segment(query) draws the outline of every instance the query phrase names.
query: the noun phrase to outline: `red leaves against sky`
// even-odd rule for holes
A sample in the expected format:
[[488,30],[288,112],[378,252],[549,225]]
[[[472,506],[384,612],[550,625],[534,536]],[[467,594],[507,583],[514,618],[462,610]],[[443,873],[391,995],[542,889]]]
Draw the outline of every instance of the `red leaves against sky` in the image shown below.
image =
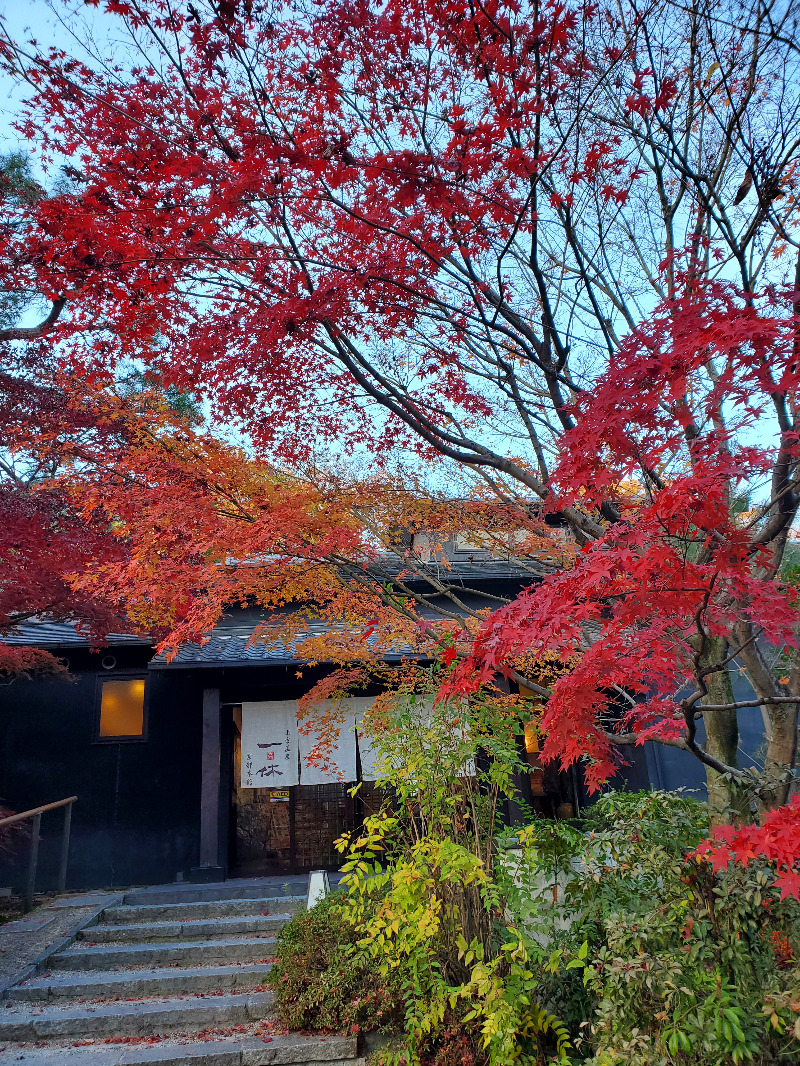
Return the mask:
[[[659,309],[652,319],[628,338],[613,366],[579,402],[577,427],[566,435],[563,456],[554,478],[562,502],[595,503],[615,497],[624,518],[579,555],[573,569],[553,575],[495,613],[481,629],[470,656],[450,680],[447,691],[466,693],[529,649],[554,653],[565,661],[582,652],[579,664],[556,682],[542,719],[544,759],[558,759],[563,766],[586,759],[588,787],[595,788],[615,772],[617,757],[609,735],[608,702],[615,685],[638,700],[619,716],[612,729],[636,734],[640,743],[648,739],[681,740],[687,729],[677,693],[693,685],[693,638],[699,618],[711,635],[732,633],[738,618],[746,617],[769,643],[795,645],[796,595],[773,581],[775,560],[751,541],[751,529],[733,514],[728,493],[762,473],[767,455],[755,446],[737,444],[734,430],[777,390],[796,390],[799,372],[793,350],[796,320],[759,315],[724,288],[711,286]],[[687,382],[701,371],[712,354],[724,369],[699,406],[686,407]],[[644,467],[663,471],[664,486],[647,497],[625,498],[626,480]],[[682,464],[664,468],[679,448],[688,424],[703,424]],[[726,429],[713,427],[719,410],[729,415]]]
[[[688,431],[696,439],[692,449],[699,465],[691,474],[698,501],[709,492],[707,519],[713,522],[726,476],[738,481],[769,468],[770,455],[736,445],[737,433],[770,408],[772,395],[796,388],[798,372],[793,352],[798,320],[762,312],[722,285],[704,285],[699,289],[690,276],[683,276],[684,292],[661,306],[624,340],[609,370],[576,405],[577,427],[563,437],[563,460],[555,475],[564,499],[598,505],[621,479],[638,475],[643,468],[656,469],[681,445]],[[702,393],[696,390],[691,405],[684,401],[713,357],[721,371]],[[724,412],[724,430],[716,415]]]
[[[482,261],[517,231],[528,232],[536,218],[524,216],[532,178],[547,168],[567,205],[577,183],[598,183],[605,199],[623,199],[632,174],[612,140],[592,137],[574,151],[534,132],[538,117],[553,117],[562,94],[591,72],[581,48],[581,19],[591,14],[559,3],[543,4],[537,19],[514,4],[465,5],[461,0],[390,0],[385,4],[326,2],[308,20],[278,8],[274,22],[252,21],[243,5],[197,17],[193,6],[116,2],[106,6],[136,28],[148,22],[165,40],[177,32],[183,51],[180,71],[165,61],[157,73],[144,59],[119,79],[55,51],[27,71],[37,91],[21,130],[43,141],[48,157],[67,159],[74,186],[31,210],[32,228],[7,235],[6,262],[36,290],[76,297],[61,330],[104,320],[114,331],[73,352],[84,363],[134,354],[160,368],[166,382],[209,395],[224,420],[241,419],[254,439],[288,461],[309,456],[309,422],[318,438],[367,439],[377,455],[399,443],[424,449],[398,417],[376,413],[329,351],[336,337],[366,348],[384,371],[409,381],[427,418],[440,423],[442,397],[469,422],[490,415],[493,406],[460,367],[464,347],[453,322],[473,323],[482,286],[497,283],[511,297],[515,271],[500,279]],[[470,259],[477,276],[468,299],[448,282],[449,256]],[[425,337],[425,355],[411,355],[405,339]],[[443,326],[442,300],[453,321]]]

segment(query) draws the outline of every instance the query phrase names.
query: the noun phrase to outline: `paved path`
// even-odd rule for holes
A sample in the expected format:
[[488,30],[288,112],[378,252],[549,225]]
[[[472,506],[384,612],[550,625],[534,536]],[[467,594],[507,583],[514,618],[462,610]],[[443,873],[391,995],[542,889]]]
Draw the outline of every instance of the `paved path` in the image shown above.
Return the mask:
[[121,898],[121,892],[111,892],[73,893],[42,904],[20,919],[0,925],[0,1000],[8,987],[21,979],[28,969],[44,956],[52,951],[102,908]]

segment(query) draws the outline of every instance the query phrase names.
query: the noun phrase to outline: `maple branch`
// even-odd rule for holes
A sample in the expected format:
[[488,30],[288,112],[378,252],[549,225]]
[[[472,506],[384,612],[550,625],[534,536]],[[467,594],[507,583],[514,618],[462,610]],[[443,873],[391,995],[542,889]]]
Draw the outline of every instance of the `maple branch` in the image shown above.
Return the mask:
[[699,714],[701,715],[706,712],[722,711],[750,707],[760,707],[775,704],[796,704],[800,705],[800,696],[773,696],[748,700],[742,700],[729,703],[716,705],[702,704],[699,709]]
[[59,298],[51,302],[52,306],[48,316],[36,326],[28,327],[13,327],[0,329],[0,341],[35,340],[49,332],[56,323],[67,302],[66,298]]
[[508,676],[518,684],[523,686],[538,695],[547,700],[552,694],[552,690],[533,681],[518,671],[513,669],[508,669]]
[[0,628],[7,629],[12,629],[18,626],[22,622],[42,615],[46,615],[56,608],[56,604],[48,603],[27,611],[14,612],[5,622],[0,621]]
[[771,496],[765,503],[756,509],[753,518],[740,528],[746,531],[753,528],[758,525],[769,512],[775,504],[788,494],[796,491],[800,486],[800,476],[795,475],[791,481],[780,490],[775,496]]
[[[697,729],[693,726],[691,735],[685,739],[656,738],[657,743],[689,752],[705,765],[717,772],[740,782],[748,780],[751,775],[746,771],[742,771],[721,761],[710,755],[693,740]],[[619,734],[605,730],[603,734],[608,741],[620,746],[629,746],[642,745],[641,737],[635,733]]]
[[[543,499],[549,497],[549,488],[511,460],[468,438],[455,436],[425,417],[418,405],[412,404],[358,351],[353,343],[336,330],[332,322],[325,320],[325,327],[341,361],[365,391],[408,425],[420,436],[449,458],[468,466],[479,465],[492,467],[527,485]],[[602,536],[604,532],[602,525],[575,507],[565,507],[561,512],[570,524],[593,538]],[[376,385],[376,381],[380,382],[381,388]],[[465,445],[470,451],[463,450]]]
[[[710,754],[696,742],[696,722],[693,714],[687,714],[685,718],[687,729],[687,735],[683,740],[675,741],[674,746],[687,750],[704,764],[717,773],[725,775],[738,782],[743,782],[749,778],[749,774],[725,763]],[[666,741],[667,745],[674,742]]]

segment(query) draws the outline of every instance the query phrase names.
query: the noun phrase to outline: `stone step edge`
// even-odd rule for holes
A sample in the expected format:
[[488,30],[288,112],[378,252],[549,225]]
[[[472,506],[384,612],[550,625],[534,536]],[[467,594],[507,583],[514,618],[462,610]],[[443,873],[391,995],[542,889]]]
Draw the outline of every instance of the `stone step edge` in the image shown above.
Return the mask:
[[[235,878],[224,882],[204,884],[186,883],[164,886],[150,886],[125,892],[122,900],[125,905],[200,901],[213,902],[234,899],[245,899],[262,898],[268,893],[272,896],[297,897],[306,895],[308,887],[308,875],[292,878],[282,884],[253,883],[246,885],[238,885]],[[283,891],[284,884],[289,891]]]
[[44,1007],[35,1006],[4,1010],[0,1016],[0,1040],[19,1043],[76,1038],[160,1035],[172,1031],[189,1032],[212,1027],[226,1027],[232,1024],[249,1024],[263,1019],[274,1005],[273,993],[248,991],[220,996],[211,995],[183,998],[142,999],[132,1002],[120,1001],[97,1005],[76,1004]]
[[[220,928],[224,930],[229,926],[237,922],[253,922],[266,926],[276,922],[286,923],[293,917],[288,914],[269,915],[232,916],[223,918],[191,919],[159,922],[95,924],[85,927],[78,931],[77,938],[80,941],[90,940],[94,931],[100,932],[104,935],[111,933],[118,933],[122,930],[137,930],[146,934],[148,930],[152,930],[152,936],[156,938],[160,932],[171,940],[181,936],[185,927],[200,927],[200,933],[205,929]],[[177,929],[174,934],[166,933],[171,929]],[[254,932],[257,930],[245,930],[245,932]]]
[[364,1066],[364,1057],[357,1057],[356,1038],[307,1034],[288,1034],[269,1038],[251,1037],[199,1042],[179,1042],[169,1039],[150,1046],[120,1045],[112,1047],[105,1045],[93,1045],[76,1048],[68,1046],[43,1049],[10,1049],[4,1053],[0,1050],[0,1066],[21,1063],[25,1066],[146,1066],[184,1066],[188,1063],[213,1066],[326,1066]]
[[262,991],[250,990],[227,992],[221,995],[213,992],[196,994],[192,993],[94,1001],[79,1000],[74,1002],[47,1004],[16,1004],[12,1007],[6,1006],[0,1014],[0,1031],[8,1019],[25,1018],[57,1019],[87,1015],[101,1017],[124,1016],[144,1016],[152,1009],[154,1013],[184,1006],[190,1010],[199,1009],[202,1005],[228,1002],[241,1003],[254,997],[270,1005],[274,1002],[274,993],[266,989]]
[[[208,901],[193,901],[166,903],[147,903],[125,904],[120,903],[106,904],[103,917],[107,915],[116,917],[121,914],[126,921],[129,914],[137,912],[169,909],[175,912],[185,911],[190,914],[193,907],[204,908],[215,906],[224,907],[225,904],[268,904],[275,905],[279,904],[297,906],[305,910],[306,896],[281,896],[279,897],[253,897]],[[123,924],[122,922],[114,921],[108,924]],[[188,918],[185,920],[198,920]]]
[[[167,967],[115,970],[69,970],[47,971],[23,984],[16,985],[8,989],[9,1002],[47,1002],[60,999],[77,998],[90,996],[94,987],[111,992],[117,986],[143,984],[176,983],[206,977],[210,980],[242,975],[256,977],[268,973],[273,963],[232,963],[204,966]],[[27,995],[28,991],[48,993],[43,999]],[[83,988],[86,992],[70,993],[66,990]],[[54,994],[53,989],[65,991],[64,995]],[[97,999],[113,999],[111,995]]]
[[67,958],[77,961],[93,956],[110,956],[114,953],[132,954],[138,951],[181,950],[191,949],[216,948],[238,944],[250,946],[271,946],[277,943],[277,937],[273,936],[255,937],[242,936],[238,937],[225,937],[196,940],[170,940],[162,942],[137,941],[114,943],[102,943],[96,944],[79,940],[67,950],[58,952],[59,959]]
[[197,941],[170,941],[140,944],[98,944],[82,948],[72,948],[49,959],[49,969],[53,971],[98,970],[117,970],[129,967],[146,968],[215,965],[238,963],[266,963],[274,961],[276,954],[277,937],[217,939]]
[[273,904],[281,903],[306,906],[307,893],[299,894],[233,896],[210,900],[197,900],[193,899],[173,900],[162,902],[157,899],[153,900],[145,896],[135,898],[121,894],[113,901],[106,901],[105,906],[107,910],[124,911],[148,908],[189,908],[203,906],[212,906],[230,904],[268,903]]

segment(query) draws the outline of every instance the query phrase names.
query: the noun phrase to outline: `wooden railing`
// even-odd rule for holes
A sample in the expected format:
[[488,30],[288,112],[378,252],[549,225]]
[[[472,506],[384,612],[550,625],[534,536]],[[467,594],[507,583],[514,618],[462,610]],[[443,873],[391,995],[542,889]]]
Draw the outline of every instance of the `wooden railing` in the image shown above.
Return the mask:
[[23,908],[26,913],[32,908],[37,869],[42,813],[64,807],[64,819],[62,835],[58,885],[58,891],[63,893],[65,889],[70,837],[72,804],[77,801],[77,797],[74,796],[4,818],[0,820],[0,831],[5,827],[32,818],[32,829],[28,867],[23,898]]

